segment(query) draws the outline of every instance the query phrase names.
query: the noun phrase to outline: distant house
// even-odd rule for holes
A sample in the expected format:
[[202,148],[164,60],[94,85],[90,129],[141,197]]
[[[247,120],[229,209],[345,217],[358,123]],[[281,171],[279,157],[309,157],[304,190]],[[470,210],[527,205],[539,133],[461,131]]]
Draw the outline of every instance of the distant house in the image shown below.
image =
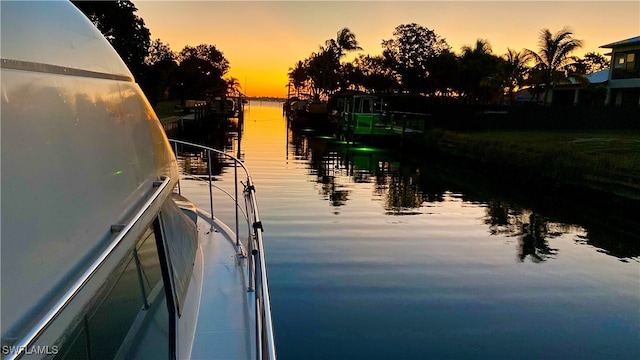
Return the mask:
[[611,70],[609,74],[607,88],[606,104],[623,105],[640,105],[640,36],[636,36],[631,38],[600,46],[600,48],[612,49],[611,55]]
[[[554,105],[604,105],[607,94],[607,87],[609,76],[609,69],[603,69],[603,70],[582,76],[578,81],[576,78],[570,78],[566,81],[558,84],[555,84],[547,95],[547,99]],[[535,88],[531,87],[526,87],[520,89],[514,93],[513,100],[518,104],[531,104],[544,105],[545,92],[544,87]],[[505,104],[510,102],[505,96]]]
[[[521,88],[514,92],[512,101],[516,104],[534,104],[543,105],[543,99],[542,90],[536,93],[534,88],[530,87]],[[506,104],[510,104],[511,100],[509,99],[508,95],[505,95],[504,102]]]
[[605,103],[608,91],[608,82],[610,74],[610,69],[604,69],[593,73],[585,75],[579,81],[574,78],[570,78],[568,83],[556,85],[553,90],[553,104],[558,105],[601,105]]

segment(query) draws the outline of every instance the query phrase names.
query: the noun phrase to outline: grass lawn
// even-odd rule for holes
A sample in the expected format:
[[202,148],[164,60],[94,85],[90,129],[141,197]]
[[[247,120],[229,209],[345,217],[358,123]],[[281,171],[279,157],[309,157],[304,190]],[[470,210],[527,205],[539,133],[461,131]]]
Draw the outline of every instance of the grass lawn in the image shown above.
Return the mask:
[[475,159],[492,168],[503,167],[530,176],[541,175],[552,180],[571,183],[580,182],[587,182],[599,188],[616,187],[640,194],[640,130],[594,130],[592,131],[499,131],[464,133],[434,131],[432,140],[442,151]]
[[180,110],[175,107],[180,105],[180,100],[174,100],[170,101],[159,102],[154,108],[154,110],[159,119],[169,118],[170,117],[179,115]]

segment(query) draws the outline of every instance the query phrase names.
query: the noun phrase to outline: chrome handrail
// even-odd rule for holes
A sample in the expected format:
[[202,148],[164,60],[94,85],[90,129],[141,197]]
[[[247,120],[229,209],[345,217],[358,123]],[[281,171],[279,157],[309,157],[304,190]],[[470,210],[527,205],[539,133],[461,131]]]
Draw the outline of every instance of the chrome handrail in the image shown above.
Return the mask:
[[[178,144],[184,145],[198,149],[207,151],[208,158],[209,188],[214,187],[211,182],[210,151],[220,154],[234,161],[235,198],[231,198],[235,203],[235,224],[236,246],[239,246],[239,227],[238,212],[239,206],[237,186],[237,165],[242,168],[246,176],[246,184],[243,184],[244,188],[245,211],[243,211],[247,224],[249,233],[248,248],[248,273],[249,279],[248,292],[255,292],[256,340],[256,357],[261,360],[263,359],[276,360],[276,354],[268,282],[264,249],[264,240],[262,234],[262,225],[259,214],[255,188],[249,171],[240,159],[220,150],[205,146],[180,140],[170,139],[176,156],[178,156]],[[213,209],[213,196],[210,194],[210,207]],[[227,191],[223,192],[231,197]]]
[[256,239],[257,245],[258,266],[255,267],[259,273],[259,278],[257,296],[259,299],[258,303],[262,303],[262,306],[256,306],[256,317],[260,317],[262,326],[261,330],[262,334],[258,335],[263,337],[259,345],[262,345],[259,350],[261,355],[260,359],[276,359],[272,319],[271,314],[270,297],[268,285],[268,278],[267,274],[263,243],[263,238],[262,234],[263,230],[262,224],[259,216],[258,207],[255,194],[255,189],[249,177],[246,192],[249,192],[249,200],[253,214],[254,224],[253,222],[254,235]]
[[[237,198],[226,190],[216,185],[210,185],[214,188],[215,188],[224,194],[231,200],[235,202],[236,199]],[[240,208],[240,204],[236,204],[236,205],[241,213],[242,213],[244,220],[248,222],[249,220],[248,216],[245,211],[241,206]],[[204,182],[205,180],[202,179],[195,176],[193,176],[189,178],[195,181],[200,181]]]
[[[243,169],[248,179],[250,177],[248,169],[244,165],[239,159],[220,150],[198,144],[175,139],[169,139],[169,142],[173,144],[174,155],[178,156],[177,144],[181,144],[207,151],[207,164],[209,188],[210,210],[211,218],[214,218],[213,204],[212,181],[211,164],[210,160],[211,158],[210,154],[213,152],[220,154],[234,160],[234,173],[237,178],[237,165],[240,165]],[[236,215],[235,229],[236,239],[236,248],[240,250],[239,231],[239,222],[237,221],[238,215],[237,217],[238,206],[235,207]],[[237,198],[238,191],[237,190],[237,180],[234,182],[236,198],[234,200],[236,204],[238,203]],[[178,187],[178,188],[180,192],[180,187]]]
[[[154,186],[158,187],[150,197],[130,220],[128,223],[121,228],[118,226],[112,226],[112,231],[117,228],[118,234],[105,250],[100,253],[100,254],[78,279],[49,310],[33,327],[17,344],[10,348],[18,350],[9,353],[5,359],[18,359],[27,349],[49,326],[75,297],[99,269],[107,259],[150,208],[167,187],[171,180],[166,176],[162,182],[154,182]],[[157,207],[159,212],[161,203],[159,203]]]

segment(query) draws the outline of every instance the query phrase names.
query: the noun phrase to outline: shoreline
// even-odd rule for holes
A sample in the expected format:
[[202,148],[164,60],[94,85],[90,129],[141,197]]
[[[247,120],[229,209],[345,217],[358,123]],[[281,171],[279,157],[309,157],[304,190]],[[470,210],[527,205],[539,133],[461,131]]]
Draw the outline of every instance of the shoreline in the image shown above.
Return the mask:
[[586,192],[606,198],[606,194],[621,200],[640,201],[640,131],[616,130],[572,131],[509,131],[457,132],[446,130],[434,129],[427,132],[418,147],[434,152],[450,161],[460,161],[489,175],[525,184],[539,190],[556,190]]

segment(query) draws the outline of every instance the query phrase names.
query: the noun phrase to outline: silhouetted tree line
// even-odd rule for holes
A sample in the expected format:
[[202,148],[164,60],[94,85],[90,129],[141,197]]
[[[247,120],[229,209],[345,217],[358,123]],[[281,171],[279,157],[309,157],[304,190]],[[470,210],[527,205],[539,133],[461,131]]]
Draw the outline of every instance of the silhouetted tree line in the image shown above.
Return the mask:
[[347,28],[342,29],[335,39],[326,40],[325,45],[305,59],[297,62],[289,71],[290,81],[297,95],[309,94],[316,100],[341,90],[355,90],[373,93],[403,93],[437,98],[446,102],[458,102],[468,104],[500,104],[506,94],[513,101],[516,90],[529,87],[535,96],[546,103],[551,86],[569,83],[569,77],[579,82],[585,82],[584,75],[607,68],[610,62],[602,55],[588,52],[582,59],[569,55],[582,46],[582,41],[575,39],[571,31],[565,28],[553,34],[546,28],[539,33],[539,51],[525,49],[518,51],[510,49],[502,56],[494,55],[488,40],[478,39],[473,46],[464,46],[459,54],[454,53],[444,39],[432,30],[414,23],[396,26],[392,39],[382,40],[382,55],[373,56],[361,54],[351,62],[341,63],[340,59],[346,51],[361,50],[354,34]]
[[178,54],[171,50],[169,46],[158,39],[151,41],[149,31],[146,27],[143,19],[136,15],[137,8],[131,1],[123,0],[114,1],[71,1],[75,6],[84,13],[113,46],[129,68],[150,102],[154,105],[160,100],[177,99],[204,99],[207,94],[223,94],[229,91],[239,93],[239,84],[235,78],[223,78],[230,68],[229,63],[222,52],[213,45],[201,44],[194,47],[186,45]]
[[[382,55],[373,56],[361,54],[351,62],[340,62],[347,52],[361,50],[355,35],[347,28],[340,29],[335,39],[329,39],[306,59],[298,61],[289,73],[291,83],[298,94],[306,93],[318,101],[339,90],[358,90],[373,93],[406,93],[435,98],[445,102],[459,102],[469,104],[501,103],[505,93],[512,99],[518,89],[529,87],[535,96],[547,102],[549,90],[552,85],[567,83],[570,76],[577,81],[584,81],[584,75],[609,67],[608,60],[598,53],[589,53],[580,59],[569,54],[582,46],[582,42],[574,38],[573,33],[565,28],[554,34],[545,28],[539,35],[539,48],[537,52],[525,48],[519,52],[508,48],[508,53],[501,56],[494,55],[488,40],[478,39],[474,46],[464,46],[459,54],[453,52],[445,39],[426,27],[413,23],[396,26],[392,39],[382,40]],[[124,60],[152,104],[162,99],[203,99],[206,94],[232,92],[240,94],[240,87],[236,78],[223,78],[229,69],[229,63],[222,52],[213,45],[185,46],[178,54],[159,39],[151,40],[143,19],[136,15],[137,8],[130,0],[72,2],[94,23]]]

